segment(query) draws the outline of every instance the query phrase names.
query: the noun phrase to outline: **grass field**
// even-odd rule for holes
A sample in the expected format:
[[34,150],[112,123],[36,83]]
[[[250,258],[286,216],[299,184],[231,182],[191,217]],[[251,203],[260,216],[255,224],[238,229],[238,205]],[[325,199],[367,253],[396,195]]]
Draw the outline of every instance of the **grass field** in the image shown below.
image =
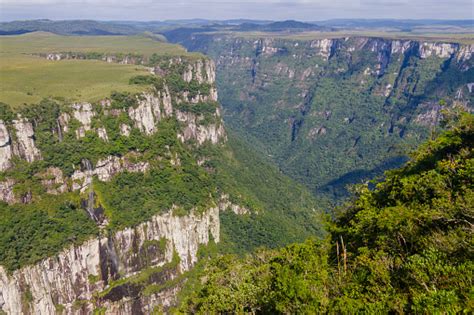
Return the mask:
[[0,44],[2,52],[13,53],[41,53],[70,51],[77,52],[92,52],[115,53],[134,53],[146,55],[150,55],[156,53],[163,55],[188,55],[184,48],[178,45],[165,43],[158,41],[146,36],[64,36],[43,32],[35,32],[22,35],[12,36],[0,36]]
[[144,87],[132,86],[128,84],[130,78],[136,75],[148,73],[146,68],[141,66],[115,64],[92,60],[71,60],[49,61],[31,54],[55,52],[80,52],[129,53],[140,54],[148,56],[154,53],[161,55],[189,55],[181,46],[159,42],[143,36],[62,36],[46,33],[37,32],[16,36],[0,36],[0,101],[15,107],[36,103],[46,97],[59,97],[71,101],[94,101],[109,95],[113,90],[135,92]]

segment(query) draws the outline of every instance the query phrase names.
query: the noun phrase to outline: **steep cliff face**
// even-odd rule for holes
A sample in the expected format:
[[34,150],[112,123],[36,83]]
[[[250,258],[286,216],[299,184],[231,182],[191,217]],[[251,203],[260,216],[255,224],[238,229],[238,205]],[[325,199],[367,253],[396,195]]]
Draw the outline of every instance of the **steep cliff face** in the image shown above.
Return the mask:
[[[199,117],[191,113],[187,113],[178,111],[177,110],[176,115],[177,120],[185,124],[184,130],[178,135],[179,139],[183,141],[196,140],[198,144],[202,144],[207,141],[209,141],[214,144],[217,144],[221,139],[225,139],[225,132],[222,123],[215,124],[203,125],[199,124]],[[220,116],[219,111],[217,111],[214,116],[216,118]]]
[[12,153],[10,136],[4,122],[0,120],[0,170],[2,171],[10,167],[10,160],[12,157]]
[[[94,238],[79,246],[74,246],[65,250],[55,257],[48,258],[35,265],[23,268],[10,275],[0,266],[0,307],[9,314],[53,314],[60,308],[68,314],[85,314],[104,306],[108,307],[106,314],[132,314],[126,310],[134,309],[133,314],[146,314],[158,305],[171,305],[174,301],[174,287],[142,298],[129,292],[123,293],[128,280],[149,268],[159,268],[171,263],[178,258],[177,266],[169,267],[169,279],[155,280],[153,284],[164,283],[177,277],[181,273],[190,269],[197,261],[197,252],[200,245],[208,243],[211,237],[216,242],[220,242],[219,207],[213,207],[200,214],[194,213],[181,217],[174,216],[171,212],[154,217],[149,221],[134,228],[125,229],[107,237]],[[143,283],[144,287],[153,283]],[[107,294],[100,294],[107,290]],[[111,294],[113,289],[116,294]]]
[[[12,128],[10,132],[2,119],[0,122],[0,140],[1,144],[0,149],[0,171],[3,171],[7,169],[11,166],[11,159],[15,156],[30,162],[41,159],[41,154],[35,145],[33,128],[31,123],[19,116],[18,119],[11,122]],[[13,142],[11,134],[15,135],[15,139]]]
[[[105,116],[117,117],[126,114],[133,122],[133,126],[121,123],[120,130],[121,135],[129,136],[131,127],[135,128],[146,135],[154,134],[158,130],[161,117],[175,117],[183,126],[182,131],[177,134],[178,139],[184,142],[193,141],[200,145],[208,141],[213,144],[225,141],[226,137],[222,122],[220,120],[220,112],[217,106],[212,114],[213,122],[204,124],[200,122],[205,118],[197,113],[180,110],[173,107],[167,87],[156,93],[144,93],[136,97],[137,106],[126,109],[111,109],[111,101],[101,101],[99,107]],[[72,191],[79,190],[84,193],[89,187],[93,176],[97,176],[100,181],[108,181],[116,174],[124,171],[133,172],[145,172],[149,165],[147,161],[136,163],[131,162],[130,157],[137,157],[137,154],[132,153],[124,157],[106,156],[99,160],[94,167],[88,170],[79,165],[70,178],[63,179],[61,170],[53,170],[56,184],[62,185],[61,191]],[[23,117],[13,121],[11,131],[16,136],[16,140],[11,141],[10,133],[5,123],[0,123],[0,136],[3,143],[0,152],[0,158],[2,170],[7,170],[11,165],[12,158],[16,156],[30,163],[41,159],[41,152],[35,145],[35,134],[31,123]],[[58,134],[68,133],[71,118],[75,119],[79,126],[75,131],[76,139],[85,138],[87,132],[95,133],[104,142],[109,142],[106,127],[92,128],[93,118],[99,115],[93,109],[93,105],[89,103],[81,103],[71,105],[72,115],[65,113],[61,114],[57,120],[57,130]],[[0,196],[0,200],[10,203],[21,202],[21,198],[13,198],[13,188],[10,181],[2,183],[3,192]],[[188,102],[187,97],[183,100],[180,95],[176,97],[175,104]],[[44,183],[49,192],[56,192],[51,186],[49,182]],[[212,102],[218,101],[211,96],[202,96],[202,98],[212,98]]]
[[[172,200],[165,209],[152,199],[145,205],[150,213],[135,223],[116,223],[113,213],[116,209],[96,185],[105,190],[111,189],[110,182],[117,183],[117,179],[134,180],[134,173],[146,178],[149,172],[169,183],[156,182],[166,190],[177,190],[170,185],[183,185],[180,176],[193,181],[193,174],[205,178],[204,173],[192,158],[198,146],[224,144],[226,138],[217,101],[214,66],[210,60],[188,60],[172,58],[153,68],[163,82],[138,95],[119,94],[93,104],[85,102],[70,104],[42,103],[40,110],[13,114],[14,119],[0,118],[0,169],[2,173],[0,184],[0,200],[27,212],[27,206],[41,214],[41,202],[60,200],[61,206],[56,210],[54,203],[47,203],[47,211],[84,211],[97,227],[95,235],[89,235],[88,240],[80,245],[71,239],[67,247],[41,260],[33,258],[28,265],[13,269],[11,264],[0,266],[0,310],[10,314],[91,314],[95,309],[110,314],[148,314],[156,308],[165,309],[175,304],[176,295],[185,279],[181,276],[197,263],[199,246],[220,241],[220,211],[248,212],[244,208],[227,201],[222,203],[220,197],[212,198],[215,188],[203,191],[201,199],[195,196],[196,184],[190,189],[184,187],[177,195],[185,196],[186,208],[181,200]],[[13,253],[10,259],[17,265],[18,256],[24,255],[19,247],[26,243],[5,245]],[[10,208],[1,204],[2,231],[7,231],[3,217]],[[50,242],[57,231],[49,231],[43,242]],[[212,187],[203,178],[199,184]],[[39,228],[47,232],[51,228],[46,225]],[[173,198],[158,194],[159,198]],[[126,209],[140,212],[144,209]],[[55,56],[54,60],[60,62],[61,58]]]
[[[161,75],[175,74],[177,70],[171,67],[179,67],[181,79],[187,83],[197,82],[198,90],[191,93],[187,89],[172,92],[166,83],[159,88],[131,97],[132,106],[119,108],[114,107],[111,99],[105,99],[94,105],[86,102],[73,104],[65,107],[64,111],[56,119],[53,132],[57,134],[60,142],[71,129],[71,123],[78,127],[74,129],[75,137],[79,140],[89,133],[95,134],[104,142],[109,142],[108,130],[103,125],[102,119],[121,119],[130,123],[120,123],[120,135],[129,137],[133,128],[147,136],[155,134],[159,128],[160,121],[165,118],[170,119],[175,119],[182,124],[182,129],[177,134],[177,138],[183,142],[195,142],[199,145],[209,142],[215,144],[225,141],[226,137],[217,103],[217,91],[214,85],[215,79],[215,67],[213,62],[208,59],[189,62],[176,57],[165,61],[165,66],[156,66],[154,72]],[[88,169],[76,164],[74,173],[68,178],[63,178],[62,171],[54,167],[48,170],[54,178],[55,185],[60,185],[60,192],[79,190],[84,193],[91,185],[93,176],[97,176],[100,181],[108,181],[116,174],[124,171],[133,172],[144,172],[149,168],[149,163],[145,161],[133,164],[128,158],[140,156],[132,152],[127,156],[105,156],[98,160],[95,166]],[[12,158],[17,157],[30,163],[42,159],[42,155],[35,143],[35,135],[32,123],[18,114],[16,119],[10,122],[0,121],[0,170],[5,171],[12,167]],[[0,199],[8,203],[21,202],[21,197],[15,198],[13,191],[13,178],[2,183],[2,193]],[[46,179],[44,185],[48,193],[55,193],[59,191]],[[197,110],[201,106],[207,106],[207,113],[202,113]]]
[[[239,35],[197,33],[179,42],[191,50],[206,53],[216,61],[219,92],[227,124],[267,152],[284,171],[316,192],[325,192],[338,197],[346,185],[380,174],[384,169],[398,165],[403,159],[395,148],[401,143],[413,145],[424,139],[439,122],[441,110],[446,107],[459,106],[471,110],[474,96],[470,88],[474,75],[473,59],[474,45],[453,43],[366,37],[327,38],[302,40],[267,36],[261,38],[239,37]],[[438,105],[441,98],[445,101],[443,106]]]

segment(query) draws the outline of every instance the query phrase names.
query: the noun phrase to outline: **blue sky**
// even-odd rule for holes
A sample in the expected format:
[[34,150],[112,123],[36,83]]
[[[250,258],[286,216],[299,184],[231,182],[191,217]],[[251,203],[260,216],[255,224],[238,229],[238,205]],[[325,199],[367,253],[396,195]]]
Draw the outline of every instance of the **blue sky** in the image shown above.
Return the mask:
[[39,18],[60,19],[136,20],[155,20],[196,18],[219,19],[244,18],[281,20],[290,19],[313,21],[337,18],[376,18],[421,19],[429,18],[440,19],[474,19],[474,0],[292,0],[146,0],[0,0],[0,19],[4,21],[20,19],[35,19]]

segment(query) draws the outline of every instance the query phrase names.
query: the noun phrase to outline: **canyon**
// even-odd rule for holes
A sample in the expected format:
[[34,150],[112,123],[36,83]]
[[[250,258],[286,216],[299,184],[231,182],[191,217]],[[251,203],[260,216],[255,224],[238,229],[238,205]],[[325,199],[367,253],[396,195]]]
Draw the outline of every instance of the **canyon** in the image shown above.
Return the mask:
[[330,34],[325,38],[320,35],[290,34],[286,35],[276,34],[246,35],[245,33],[192,31],[183,29],[182,35],[179,31],[164,33],[170,41],[180,43],[190,50],[205,53],[216,61],[218,86],[225,120],[228,126],[265,154],[288,175],[299,182],[303,183],[317,195],[325,195],[336,201],[347,195],[346,187],[383,174],[384,170],[399,166],[406,160],[407,148],[413,148],[437,128],[443,110],[455,107],[472,112],[474,96],[470,87],[474,80],[473,60],[474,45],[469,43],[439,42],[428,40],[362,36],[339,37]]
[[[260,247],[277,248],[312,238],[324,240],[323,217],[335,215],[332,205],[346,200],[349,185],[364,183],[405,162],[410,150],[439,131],[447,110],[472,112],[474,93],[474,44],[368,36],[332,36],[309,38],[292,34],[258,34],[203,32],[180,34],[179,29],[163,33],[169,41],[181,44],[191,51],[172,55],[61,50],[34,52],[27,56],[48,63],[87,62],[136,66],[137,74],[129,79],[129,85],[137,88],[137,93],[114,91],[96,101],[49,97],[38,103],[16,108],[0,102],[0,314],[144,314],[173,312],[183,301],[183,296],[208,280],[202,277],[205,263],[221,254],[247,254]],[[261,260],[278,259],[276,250]],[[237,257],[224,255],[224,260]]]
[[[137,93],[110,91],[110,96],[94,101],[47,98],[40,102],[18,109],[0,103],[0,230],[0,313],[15,314],[145,314],[170,311],[182,302],[181,292],[192,284],[196,266],[218,252],[237,251],[243,253],[261,246],[281,246],[322,232],[315,198],[229,134],[222,119],[216,83],[216,67],[213,61],[198,54],[157,56],[52,51],[28,56],[54,64],[72,61],[132,64],[148,71],[130,79],[130,85],[137,85],[141,91]],[[275,191],[266,189],[269,184],[276,187]]]

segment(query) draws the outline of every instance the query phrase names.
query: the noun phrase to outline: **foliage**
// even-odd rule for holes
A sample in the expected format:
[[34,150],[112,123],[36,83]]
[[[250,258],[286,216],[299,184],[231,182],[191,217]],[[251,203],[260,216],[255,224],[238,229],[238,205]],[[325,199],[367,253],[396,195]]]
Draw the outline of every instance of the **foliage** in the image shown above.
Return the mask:
[[4,103],[0,102],[0,116],[1,120],[6,121],[10,121],[14,118],[14,114],[10,106]]
[[315,199],[302,185],[298,185],[252,149],[244,142],[230,132],[228,136],[228,141],[225,147],[206,146],[201,148],[199,154],[210,159],[205,162],[204,166],[210,169],[218,191],[222,194],[228,194],[231,202],[245,207],[251,210],[251,214],[237,215],[230,211],[221,213],[222,229],[223,248],[228,251],[235,251],[241,254],[261,246],[273,248],[304,240],[312,235],[322,235],[321,218],[320,210],[324,201]]
[[182,311],[200,314],[219,313],[265,313],[269,314],[282,313],[290,314],[301,313],[308,314],[323,310],[328,301],[325,285],[328,280],[327,265],[327,256],[320,243],[313,240],[300,244],[291,245],[279,251],[261,251],[243,260],[238,260],[236,256],[227,255],[214,260],[202,272],[207,275],[203,288],[192,294],[183,304]]
[[11,272],[21,266],[34,263],[56,253],[68,244],[80,244],[93,235],[98,233],[98,229],[94,222],[89,219],[85,212],[81,209],[78,195],[70,193],[58,196],[49,196],[34,204],[19,204],[9,205],[0,202],[0,264]]
[[[185,39],[171,37],[190,49],[203,52],[218,60],[233,60],[218,64],[217,79],[220,100],[223,105],[226,124],[260,151],[267,155],[290,177],[309,188],[316,195],[324,195],[338,202],[348,196],[347,185],[360,183],[383,174],[385,170],[401,166],[406,160],[406,152],[428,138],[433,123],[422,114],[436,112],[439,99],[447,99],[446,106],[450,106],[458,90],[461,89],[464,100],[472,102],[472,95],[466,88],[466,83],[472,82],[472,60],[459,63],[455,59],[446,59],[435,57],[421,59],[416,52],[410,50],[400,54],[388,51],[374,52],[370,47],[390,47],[392,39],[343,35],[334,42],[327,60],[315,51],[313,45],[314,41],[328,35],[311,33],[306,35],[256,34],[252,36],[242,33],[226,35],[209,33],[200,34],[190,31]],[[271,45],[275,53],[262,53],[263,45]]]
[[160,78],[156,76],[152,75],[141,75],[130,78],[129,83],[129,84],[144,85],[153,85],[157,90],[161,90],[163,87],[163,80]]
[[472,291],[474,275],[474,256],[472,250],[472,233],[474,201],[473,181],[474,177],[474,115],[462,114],[452,128],[426,144],[413,154],[411,161],[402,168],[387,173],[385,180],[377,184],[373,191],[362,185],[357,190],[357,198],[348,204],[345,209],[331,225],[329,237],[321,243],[309,241],[276,251],[261,251],[242,259],[226,256],[213,260],[202,274],[204,283],[181,305],[184,312],[203,313],[219,313],[238,312],[287,314],[292,313],[312,314],[317,313],[446,313],[450,314],[473,312]]

